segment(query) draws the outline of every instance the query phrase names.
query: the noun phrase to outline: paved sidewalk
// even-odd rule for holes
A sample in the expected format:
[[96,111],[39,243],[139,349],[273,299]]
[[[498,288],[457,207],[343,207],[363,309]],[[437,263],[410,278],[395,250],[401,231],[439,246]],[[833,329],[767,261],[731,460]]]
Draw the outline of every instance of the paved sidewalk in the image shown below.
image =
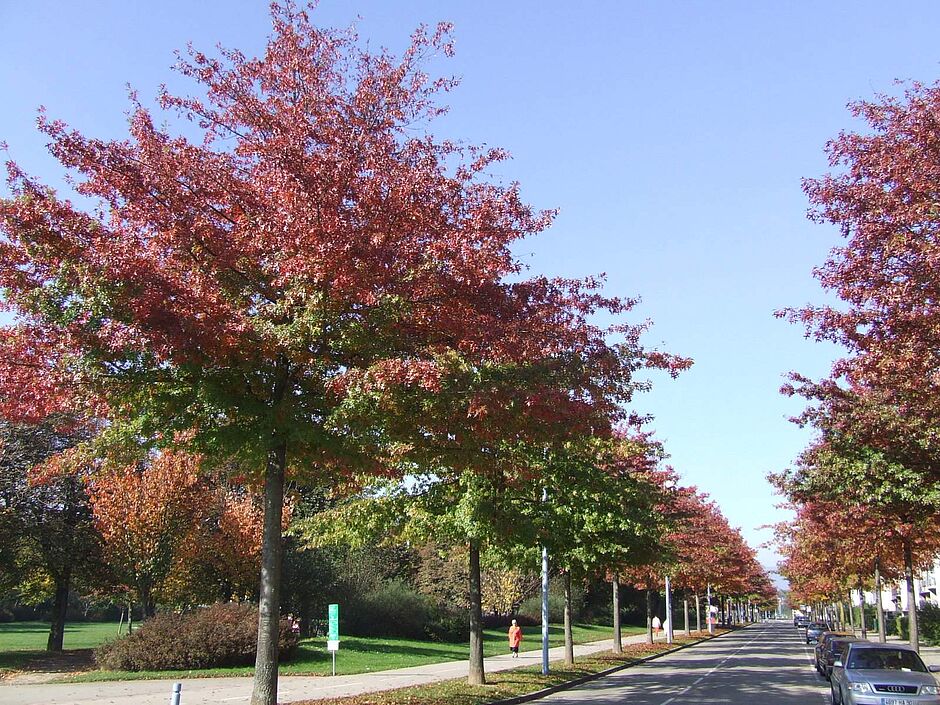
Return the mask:
[[[280,676],[277,702],[283,703],[360,694],[463,677],[467,675],[468,665],[466,661],[452,661],[415,667],[345,676]],[[5,705],[165,705],[170,701],[173,680],[147,680],[140,681],[58,684],[0,685],[0,701]],[[208,705],[249,703],[253,679],[249,677],[236,678],[200,678],[183,680],[181,705]],[[541,663],[541,650],[522,652],[517,660],[506,654],[485,659],[485,672],[490,673]],[[612,639],[574,646],[575,657],[612,649]],[[644,643],[646,634],[624,637],[623,644]],[[563,646],[550,649],[550,660],[559,660],[564,657]]]

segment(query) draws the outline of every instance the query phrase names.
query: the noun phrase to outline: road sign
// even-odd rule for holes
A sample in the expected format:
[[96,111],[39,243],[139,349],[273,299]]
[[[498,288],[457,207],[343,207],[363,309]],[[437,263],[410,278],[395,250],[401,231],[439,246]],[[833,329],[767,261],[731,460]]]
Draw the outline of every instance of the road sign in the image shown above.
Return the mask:
[[332,655],[332,672],[335,677],[336,673],[336,653],[339,649],[339,604],[328,604],[328,637],[327,646],[328,650]]
[[339,646],[339,604],[329,604],[328,609],[328,643],[335,644],[335,648],[328,646],[329,650],[338,650]]

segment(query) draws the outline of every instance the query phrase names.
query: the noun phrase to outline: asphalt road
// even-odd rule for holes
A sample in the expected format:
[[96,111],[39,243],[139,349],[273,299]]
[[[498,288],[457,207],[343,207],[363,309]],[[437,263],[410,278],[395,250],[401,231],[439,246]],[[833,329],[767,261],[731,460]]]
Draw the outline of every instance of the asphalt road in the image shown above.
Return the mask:
[[802,632],[786,622],[754,625],[710,641],[547,697],[537,702],[546,705],[598,705],[628,703],[632,705],[700,705],[714,703],[737,705],[821,705],[829,702],[828,682],[818,676],[813,665],[813,648],[802,643]]

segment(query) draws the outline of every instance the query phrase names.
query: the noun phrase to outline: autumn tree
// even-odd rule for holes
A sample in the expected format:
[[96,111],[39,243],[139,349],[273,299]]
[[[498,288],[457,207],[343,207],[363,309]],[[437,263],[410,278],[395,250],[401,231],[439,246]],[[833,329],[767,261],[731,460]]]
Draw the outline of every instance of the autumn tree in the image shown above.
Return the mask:
[[937,425],[939,356],[940,276],[935,265],[940,249],[936,235],[940,224],[936,165],[940,159],[940,127],[934,118],[940,105],[940,85],[913,83],[899,96],[877,95],[874,100],[851,103],[851,114],[867,125],[865,130],[841,133],[826,146],[833,172],[817,179],[807,179],[803,185],[812,206],[811,217],[818,222],[835,224],[846,239],[814,273],[823,287],[837,294],[843,305],[810,307],[787,312],[792,319],[804,322],[810,333],[846,346],[851,356],[837,365],[836,376],[849,375],[854,382],[872,386],[904,403],[904,416],[910,423],[907,429],[925,431]]
[[[729,529],[727,521],[716,504],[705,495],[690,487],[680,499],[686,507],[667,538],[675,546],[676,558],[672,571],[673,584],[686,593],[684,609],[687,609],[687,598],[690,591],[694,598],[697,630],[701,630],[701,597],[716,577],[716,566],[720,565],[724,548],[721,538]],[[686,623],[688,623],[688,613],[686,612]]]
[[[63,408],[93,413],[157,446],[173,446],[184,431],[188,449],[253,465],[265,488],[258,652],[253,703],[271,705],[275,699],[282,496],[285,477],[330,484],[349,472],[390,472],[388,435],[339,424],[336,411],[355,404],[366,378],[384,389],[411,387],[435,390],[441,378],[441,360],[453,351],[468,363],[523,363],[565,352],[592,358],[604,345],[587,321],[598,308],[621,314],[627,304],[597,296],[599,281],[520,280],[521,266],[509,248],[519,238],[545,229],[552,214],[534,212],[522,202],[518,186],[488,182],[487,169],[507,154],[434,139],[424,128],[442,111],[437,95],[455,85],[450,79],[430,80],[421,68],[432,53],[451,53],[447,26],[417,31],[402,58],[361,50],[353,33],[319,29],[291,3],[272,4],[273,30],[263,57],[251,58],[231,49],[214,58],[194,49],[177,66],[202,89],[202,96],[158,95],[159,106],[190,122],[177,135],[160,126],[133,94],[128,139],[112,141],[85,137],[56,119],[40,118],[53,155],[75,173],[78,194],[101,205],[88,213],[10,163],[11,198],[0,204],[0,286],[18,319],[0,331],[0,413],[19,420],[38,419]],[[407,420],[396,417],[392,428],[408,427]],[[201,141],[180,136],[202,131]]]
[[146,616],[154,615],[158,595],[165,591],[167,581],[194,539],[194,534],[206,518],[205,510],[209,503],[208,489],[200,474],[197,457],[180,453],[166,452],[150,461],[104,470],[96,477],[90,489],[95,524],[103,539],[105,557],[118,579],[131,589]]
[[[894,462],[878,451],[852,439],[850,435],[832,433],[829,423],[837,419],[816,413],[814,420],[823,430],[822,438],[803,453],[796,468],[773,478],[790,501],[807,505],[818,503],[834,503],[856,513],[850,530],[857,531],[856,541],[866,535],[869,540],[862,549],[875,556],[887,571],[893,563],[903,571],[907,589],[911,642],[915,648],[919,648],[916,615],[917,596],[914,591],[914,570],[927,566],[940,548],[940,517],[933,492],[924,492],[908,467]],[[844,566],[839,571],[832,566],[826,587],[833,589],[832,581],[848,572]],[[800,537],[804,542],[813,536],[813,531],[804,531]],[[836,539],[840,534],[834,531],[828,540]],[[805,551],[795,554],[806,560]]]

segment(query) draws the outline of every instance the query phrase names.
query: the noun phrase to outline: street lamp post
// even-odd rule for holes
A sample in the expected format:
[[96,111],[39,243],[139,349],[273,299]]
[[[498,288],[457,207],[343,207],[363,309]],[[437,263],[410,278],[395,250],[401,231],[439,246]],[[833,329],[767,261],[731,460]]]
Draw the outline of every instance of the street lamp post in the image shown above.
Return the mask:
[[[542,588],[541,592],[542,602],[541,608],[542,626],[542,667],[541,671],[543,675],[549,674],[549,560],[547,546],[542,546]],[[548,497],[547,487],[543,491],[542,501],[546,504]]]
[[665,578],[666,613],[666,638],[667,644],[673,644],[673,627],[672,612],[671,585],[670,578],[667,574]]

